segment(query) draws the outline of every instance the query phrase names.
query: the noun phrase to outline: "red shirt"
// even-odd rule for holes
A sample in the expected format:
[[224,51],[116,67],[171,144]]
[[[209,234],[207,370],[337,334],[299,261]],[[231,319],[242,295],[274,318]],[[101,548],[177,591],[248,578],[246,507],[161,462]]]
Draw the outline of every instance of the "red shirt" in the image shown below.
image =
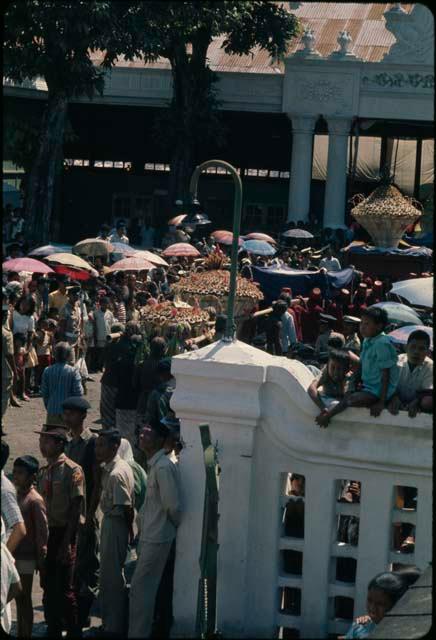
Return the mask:
[[38,561],[45,557],[47,551],[48,529],[48,524],[45,504],[41,495],[33,487],[25,494],[17,493],[17,501],[21,511],[26,529],[26,534],[17,547],[13,555],[18,559],[34,560]]

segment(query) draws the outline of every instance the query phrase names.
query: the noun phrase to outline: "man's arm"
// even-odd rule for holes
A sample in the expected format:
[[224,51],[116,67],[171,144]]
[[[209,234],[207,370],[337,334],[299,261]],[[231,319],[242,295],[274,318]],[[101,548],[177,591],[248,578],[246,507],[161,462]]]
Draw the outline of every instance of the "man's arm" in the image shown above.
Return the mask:
[[6,543],[8,549],[12,554],[26,534],[26,530],[24,522],[18,522],[13,525],[11,532]]
[[76,368],[74,368],[74,372],[72,384],[72,388],[71,395],[74,396],[81,396],[84,394],[83,389],[82,383],[81,376],[79,372]]
[[75,540],[77,536],[80,515],[82,506],[83,496],[75,496],[72,501],[69,519],[62,542],[59,549],[57,559],[62,564],[67,564],[70,546]]
[[325,407],[320,398],[318,392],[319,383],[319,379],[316,379],[312,381],[312,382],[309,386],[307,391],[310,398],[321,411],[324,411]]
[[129,544],[132,544],[134,537],[133,525],[134,519],[134,508],[131,506],[124,505],[123,508],[123,513],[128,527],[129,537]]

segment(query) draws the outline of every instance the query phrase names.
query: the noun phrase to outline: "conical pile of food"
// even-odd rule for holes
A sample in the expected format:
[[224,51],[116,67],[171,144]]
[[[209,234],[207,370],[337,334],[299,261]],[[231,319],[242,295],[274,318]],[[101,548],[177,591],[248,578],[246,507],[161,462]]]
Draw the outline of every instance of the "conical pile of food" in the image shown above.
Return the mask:
[[209,320],[209,314],[205,311],[199,308],[195,308],[188,305],[177,306],[177,303],[167,301],[162,303],[154,305],[146,305],[140,309],[140,323],[142,324],[145,334],[149,335],[152,333],[161,335],[165,337],[172,333],[174,326],[178,327],[191,337],[201,335],[206,328]]
[[390,176],[383,175],[379,185],[368,198],[364,199],[351,210],[351,214],[356,220],[371,236],[375,246],[397,248],[406,228],[422,215],[421,211],[415,207],[412,200],[402,195],[398,188],[393,184]]
[[[205,271],[190,274],[181,278],[171,289],[178,298],[192,305],[199,305],[202,309],[211,306],[219,313],[226,313],[229,291],[230,275],[229,271],[223,269],[224,258],[216,254],[212,254],[204,262]],[[252,311],[263,298],[263,294],[255,284],[242,277],[237,276],[237,289],[235,299],[235,317],[247,315]]]

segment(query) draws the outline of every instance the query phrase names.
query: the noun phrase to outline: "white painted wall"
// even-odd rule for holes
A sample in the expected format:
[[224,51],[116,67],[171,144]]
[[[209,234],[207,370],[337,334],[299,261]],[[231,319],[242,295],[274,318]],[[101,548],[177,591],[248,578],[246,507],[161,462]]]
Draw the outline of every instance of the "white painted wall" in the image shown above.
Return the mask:
[[[218,441],[220,474],[218,586],[218,623],[220,631],[230,637],[273,637],[277,626],[300,628],[302,637],[326,637],[327,633],[344,631],[348,625],[331,619],[331,599],[336,595],[346,595],[355,599],[355,614],[365,614],[366,587],[369,580],[393,561],[399,561],[390,548],[392,521],[397,515],[393,510],[394,485],[418,487],[418,510],[409,517],[416,523],[416,549],[414,555],[402,556],[402,562],[423,567],[431,560],[431,459],[432,417],[422,415],[413,420],[402,414],[394,418],[385,411],[376,420],[365,410],[350,410],[337,417],[326,430],[320,430],[313,421],[317,411],[305,392],[312,376],[301,363],[271,356],[243,343],[215,343],[198,351],[173,358],[173,368],[178,384],[171,404],[182,421],[182,436],[187,446],[181,453],[180,467],[186,511],[178,533],[174,601],[176,623],[173,634],[180,637],[193,637],[195,626],[205,475],[198,424],[209,423],[213,441]],[[301,472],[306,478],[305,517],[305,540],[283,539],[281,528],[281,497],[283,490],[280,473]],[[339,511],[360,516],[359,547],[342,547],[335,544],[336,518]],[[278,586],[293,586],[302,589],[302,616],[290,617],[278,614]],[[332,574],[334,556],[351,555],[357,558],[356,585],[336,583]],[[343,505],[336,502],[336,480],[349,479],[362,481],[361,505]],[[294,548],[303,552],[303,573],[301,577],[286,576],[280,569],[279,548]]]

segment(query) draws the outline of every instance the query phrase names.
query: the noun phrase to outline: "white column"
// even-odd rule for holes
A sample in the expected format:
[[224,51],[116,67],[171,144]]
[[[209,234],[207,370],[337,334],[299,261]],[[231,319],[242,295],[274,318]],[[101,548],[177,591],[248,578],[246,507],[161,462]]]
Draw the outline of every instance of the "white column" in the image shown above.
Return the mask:
[[333,229],[344,228],[347,171],[347,162],[348,140],[351,124],[351,120],[342,118],[327,118],[329,134],[327,174],[324,207],[324,217],[323,224],[324,228],[329,227]]
[[292,151],[287,221],[307,221],[309,217],[310,195],[312,168],[313,135],[317,117],[295,117],[290,114],[288,114],[292,121]]

